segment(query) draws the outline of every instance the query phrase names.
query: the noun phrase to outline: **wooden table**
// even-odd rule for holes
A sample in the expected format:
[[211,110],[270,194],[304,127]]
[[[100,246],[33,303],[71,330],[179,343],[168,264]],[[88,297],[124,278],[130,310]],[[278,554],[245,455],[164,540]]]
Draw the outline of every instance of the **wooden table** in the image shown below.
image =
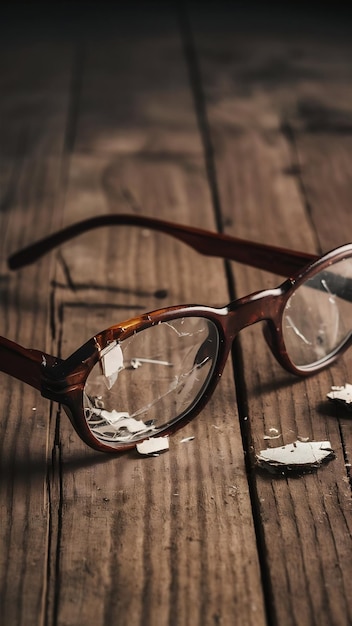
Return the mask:
[[[11,9],[1,25],[0,124],[1,334],[21,344],[65,358],[96,332],[139,313],[174,304],[196,302],[219,306],[247,293],[280,284],[280,278],[230,262],[203,256],[164,235],[133,228],[107,228],[84,235],[16,274],[7,269],[8,254],[59,228],[87,217],[108,213],[130,213],[157,217],[318,254],[352,239],[352,40],[345,16],[303,14],[281,15],[219,6],[178,12],[167,6],[111,8],[98,5],[72,6]],[[244,330],[210,404],[193,422],[170,438],[170,452],[146,459],[133,452],[115,457],[92,451],[80,441],[63,412],[31,388],[1,373],[1,624],[5,626],[219,625],[338,626],[352,624],[351,414],[325,400],[331,386],[352,382],[352,351],[336,365],[316,376],[302,381],[284,372],[271,356],[258,325]],[[254,456],[265,448],[291,443],[299,438],[330,441],[337,458],[315,471],[299,476],[276,476],[257,469]]]

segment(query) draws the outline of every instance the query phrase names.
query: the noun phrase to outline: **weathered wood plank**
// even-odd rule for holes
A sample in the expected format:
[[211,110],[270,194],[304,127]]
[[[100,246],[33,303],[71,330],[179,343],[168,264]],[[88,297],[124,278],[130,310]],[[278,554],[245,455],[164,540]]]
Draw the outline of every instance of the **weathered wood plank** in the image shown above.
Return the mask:
[[81,104],[76,139],[76,147],[80,151],[131,153],[165,153],[166,158],[173,154],[200,154],[201,144],[194,116],[191,91],[185,77],[182,47],[178,34],[176,16],[172,15],[165,16],[166,22],[162,29],[154,24],[154,36],[147,23],[136,28],[135,16],[122,16],[118,25],[124,32],[119,38],[111,36],[97,45],[88,45],[85,49],[82,70],[83,74],[80,98]]
[[[5,49],[6,62],[1,75],[2,90],[0,144],[2,189],[0,221],[1,289],[1,334],[28,347],[50,349],[50,262],[27,268],[17,274],[10,274],[5,264],[9,253],[60,225],[60,205],[62,189],[62,148],[65,132],[67,102],[69,93],[70,65],[65,51],[55,48],[50,52],[51,63],[41,64],[43,50],[35,46],[16,51]],[[0,570],[1,624],[44,623],[50,517],[50,495],[47,488],[48,456],[48,437],[51,415],[50,404],[36,392],[2,374],[1,444],[1,526]],[[52,94],[55,89],[61,94],[59,100]],[[14,78],[12,62],[16,64],[17,72]],[[0,57],[4,62],[4,51],[2,47]]]
[[[350,219],[347,204],[351,189],[341,179],[340,169],[328,165],[330,158],[334,161],[345,148],[347,140],[339,142],[340,137],[335,137],[336,150],[326,141],[309,136],[310,153],[301,148],[307,138],[299,136],[300,161],[283,125],[297,109],[297,101],[302,92],[311,90],[319,103],[325,90],[331,90],[331,98],[342,89],[349,71],[350,47],[346,58],[346,43],[333,49],[340,62],[338,75],[333,70],[329,42],[326,48],[319,38],[299,39],[299,56],[294,54],[295,38],[279,35],[253,37],[248,31],[244,36],[231,29],[227,16],[228,35],[214,41],[200,34],[197,41],[209,117],[223,220],[227,231],[240,236],[300,249],[317,250],[318,240],[325,249],[346,241],[346,229],[337,227],[335,213],[324,209],[324,186],[339,189],[339,222]],[[351,356],[347,354],[342,363],[307,381],[295,382],[278,367],[258,343],[258,328],[244,332],[241,344],[245,365],[246,403],[240,410],[242,417],[249,411],[248,450],[255,454],[268,445],[264,437],[270,434],[270,428],[276,428],[282,437],[268,444],[288,443],[301,436],[317,440],[329,439],[337,454],[336,460],[316,473],[302,477],[281,479],[253,473],[253,481],[257,495],[263,538],[262,548],[265,559],[263,569],[271,595],[270,621],[279,624],[350,624],[352,607],[348,584],[351,574],[352,531],[351,512],[351,494],[346,471],[341,426],[334,410],[326,407],[325,396],[331,384],[345,381],[346,373],[351,367]],[[234,267],[233,274],[238,295],[278,283],[270,276]],[[317,161],[322,164],[327,153],[324,168],[325,183],[320,187],[321,168],[315,179],[310,173]],[[350,421],[344,420],[346,442],[350,437]],[[201,30],[201,22],[193,16],[194,28]],[[344,104],[349,112],[352,107],[351,96]]]
[[[159,620],[169,624],[213,623],[214,619],[230,620],[234,614],[243,614],[243,623],[264,623],[256,547],[230,367],[221,380],[221,390],[201,416],[172,439],[170,453],[155,459],[139,459],[133,454],[96,465],[97,454],[84,451],[84,459],[92,458],[93,465],[76,470],[73,477],[65,470],[71,459],[82,458],[82,447],[70,433],[69,426],[62,420],[60,439],[62,454],[62,478],[64,505],[60,536],[59,623],[76,623],[83,613],[86,623],[107,622],[119,619],[120,624],[152,624]],[[181,245],[151,234],[147,237],[130,229],[109,232],[110,243],[92,260],[92,236],[86,236],[75,246],[63,252],[73,283],[77,280],[89,285],[89,265],[95,264],[90,273],[99,286],[60,295],[65,304],[63,323],[63,351],[68,354],[68,343],[83,341],[100,329],[137,313],[176,302],[199,301],[227,301],[227,288],[221,261],[201,259]],[[155,207],[166,206],[170,187],[175,191],[174,203],[185,213],[190,208],[189,189],[197,189],[197,202],[192,203],[192,213],[185,221],[196,223],[201,214],[203,225],[213,226],[208,194],[202,174],[197,171],[186,172],[179,164],[144,163],[136,158],[119,169],[119,184],[136,194],[138,203],[143,200],[146,214],[161,215]],[[78,576],[70,573],[72,566],[72,550],[78,561],[84,555],[88,567]],[[92,570],[100,581],[105,580],[100,601],[92,593]],[[168,292],[163,300],[155,296],[160,288]],[[100,546],[102,515],[106,537]],[[181,444],[180,439],[195,435],[195,441]],[[96,496],[92,495],[92,482],[101,488]],[[91,167],[97,167],[99,160],[93,154]],[[89,309],[76,305],[89,301]],[[148,187],[144,188],[143,179],[148,179]],[[162,183],[167,177],[169,189]]]
[[[294,32],[277,37],[234,37],[235,26],[218,11],[206,38],[196,37],[202,72],[197,85],[193,66],[191,92],[175,17],[171,12],[139,23],[126,12],[105,34],[85,22],[70,31],[64,46],[59,43],[33,43],[33,38],[3,51],[0,141],[2,146],[0,175],[3,192],[0,198],[2,333],[22,343],[67,355],[97,330],[151,308],[188,301],[222,304],[229,298],[223,262],[206,259],[163,236],[132,229],[107,229],[86,235],[36,266],[10,277],[4,261],[7,253],[64,223],[108,211],[143,213],[215,229],[214,198],[224,226],[236,235],[308,250],[326,249],[344,241],[350,220],[350,130],[349,41],[298,38]],[[244,332],[236,366],[241,425],[247,457],[276,442],[263,439],[274,426],[282,435],[280,442],[290,442],[298,436],[330,440],[338,458],[314,474],[295,479],[269,477],[252,469],[248,477],[253,499],[250,503],[231,366],[227,367],[220,386],[206,411],[172,439],[170,452],[154,459],[142,459],[132,452],[114,459],[91,451],[78,440],[65,415],[14,380],[4,384],[1,456],[1,622],[15,624],[207,624],[285,624],[348,624],[352,621],[349,588],[351,573],[351,495],[345,463],[350,461],[351,420],[323,400],[331,384],[346,381],[352,356],[317,377],[299,383],[281,371],[259,339],[257,328]],[[237,295],[278,283],[270,275],[232,266]],[[193,97],[200,98],[204,86],[211,133],[203,144],[197,127]],[[214,149],[213,170],[204,168],[202,145],[208,148],[210,138]],[[207,134],[206,119],[198,119],[203,133]],[[199,28],[199,14],[194,14],[192,27]],[[193,435],[195,440],[181,444],[181,437]]]
[[[156,624],[195,624],[232,623],[235,615],[241,615],[241,624],[265,624],[265,616],[256,543],[232,378],[230,365],[222,377],[221,388],[204,413],[171,440],[171,452],[154,459],[140,459],[133,453],[111,460],[86,449],[77,439],[64,415],[59,419],[58,472],[52,479],[57,496],[58,518],[52,536],[51,570],[57,574],[51,581],[52,591],[49,618],[56,624]],[[215,223],[202,159],[201,146],[180,41],[173,37],[146,39],[141,35],[131,43],[111,40],[98,48],[92,42],[87,51],[81,90],[80,115],[65,207],[65,222],[111,210],[115,212],[131,211],[215,229]],[[144,311],[171,304],[187,302],[222,304],[229,300],[223,262],[206,259],[163,236],[124,228],[88,234],[62,249],[58,262],[65,271],[58,278],[55,294],[59,348],[64,356],[100,329]],[[110,103],[103,98],[104,84],[109,85]],[[181,443],[182,437],[195,436],[194,442]],[[119,105],[122,79],[124,101]],[[112,75],[116,80],[114,89],[111,84]],[[106,115],[105,106],[114,114]]]
[[[73,68],[72,58],[74,53],[70,46],[66,46],[59,42],[23,41],[19,44],[13,40],[8,41],[2,36],[0,71],[0,87],[2,96],[0,104],[0,138],[2,155],[27,155],[32,158],[36,155],[56,156],[61,153],[64,145],[68,108],[70,101],[67,91],[70,85]],[[67,58],[71,58],[71,65],[67,67]]]

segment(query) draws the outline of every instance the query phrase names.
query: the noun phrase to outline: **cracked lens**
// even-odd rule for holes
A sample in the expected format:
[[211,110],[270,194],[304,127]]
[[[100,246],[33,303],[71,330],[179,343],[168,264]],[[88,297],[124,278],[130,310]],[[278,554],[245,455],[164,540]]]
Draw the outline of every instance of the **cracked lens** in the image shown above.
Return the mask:
[[319,273],[297,288],[295,292],[288,301],[283,316],[283,332],[286,348],[291,361],[297,366],[303,368],[323,360],[330,356],[344,343],[351,333],[351,327],[350,322],[352,310],[352,263],[350,259],[346,259],[335,264],[329,269]]
[[[156,434],[166,426],[180,418],[192,408],[203,393],[210,379],[216,360],[219,342],[217,329],[213,323],[204,318],[196,317],[187,317],[158,324],[133,335],[119,344],[115,343],[112,347],[108,346],[101,352],[101,359],[93,369],[86,382],[84,397],[86,419],[89,427],[95,436],[106,443],[128,443]],[[112,372],[114,359],[116,355],[116,370]],[[109,355],[109,368],[107,371],[106,355]]]

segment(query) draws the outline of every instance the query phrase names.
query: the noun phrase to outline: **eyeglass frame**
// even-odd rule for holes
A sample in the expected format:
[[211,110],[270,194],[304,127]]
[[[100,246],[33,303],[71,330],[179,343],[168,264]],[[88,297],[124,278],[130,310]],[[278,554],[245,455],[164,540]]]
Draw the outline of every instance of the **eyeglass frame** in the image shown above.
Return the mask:
[[290,276],[276,288],[257,291],[233,301],[226,306],[219,308],[188,304],[161,308],[120,323],[98,333],[79,348],[65,360],[42,351],[26,348],[4,337],[0,337],[0,370],[39,390],[44,398],[57,402],[63,406],[76,432],[85,443],[96,450],[112,453],[128,450],[144,439],[154,435],[146,435],[139,440],[126,443],[105,444],[93,435],[87,423],[84,411],[83,396],[86,381],[92,369],[99,361],[101,351],[112,342],[119,343],[136,333],[161,323],[181,318],[194,317],[206,318],[214,323],[219,334],[218,352],[211,376],[204,391],[187,413],[171,420],[157,431],[157,436],[169,435],[193,420],[207,404],[215,389],[221,376],[235,337],[242,329],[260,321],[265,321],[264,335],[273,355],[282,367],[292,374],[305,376],[316,373],[332,364],[352,344],[352,331],[343,343],[324,359],[309,366],[298,367],[290,360],[285,347],[282,329],[283,313],[288,300],[299,286],[307,281],[309,277],[352,255],[352,243],[343,245],[321,256],[303,253],[265,244],[256,243],[223,234],[143,216],[120,214],[94,217],[69,226],[31,245],[9,257],[8,264],[10,269],[18,269],[34,262],[54,248],[87,231],[106,226],[135,226],[162,232],[179,240],[203,254],[232,260],[280,275]]

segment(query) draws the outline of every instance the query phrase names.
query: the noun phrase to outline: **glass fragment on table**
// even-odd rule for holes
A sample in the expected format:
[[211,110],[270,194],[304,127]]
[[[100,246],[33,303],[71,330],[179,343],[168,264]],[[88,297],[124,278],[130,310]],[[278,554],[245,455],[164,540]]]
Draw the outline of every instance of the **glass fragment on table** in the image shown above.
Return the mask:
[[327,395],[328,399],[344,405],[349,411],[352,411],[352,384],[347,383],[342,386],[332,386],[330,391]]
[[147,439],[140,443],[138,443],[136,447],[139,454],[149,456],[159,456],[159,454],[168,450],[169,448],[169,437],[156,437],[154,438]]
[[256,457],[256,461],[258,466],[272,473],[278,473],[283,474],[290,473],[302,473],[311,471],[317,468],[323,463],[336,457],[329,441],[315,441],[303,442],[298,440],[293,443],[282,446],[262,450]]

